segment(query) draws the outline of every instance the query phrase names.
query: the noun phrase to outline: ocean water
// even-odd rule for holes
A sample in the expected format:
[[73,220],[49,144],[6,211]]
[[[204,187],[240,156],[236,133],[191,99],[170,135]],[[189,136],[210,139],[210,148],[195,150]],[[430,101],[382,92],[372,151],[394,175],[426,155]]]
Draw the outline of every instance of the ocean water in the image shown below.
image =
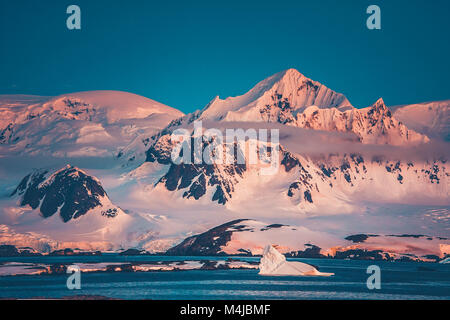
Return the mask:
[[[336,273],[331,277],[275,277],[258,275],[258,270],[199,270],[127,273],[109,273],[105,272],[81,274],[81,290],[69,290],[66,286],[67,275],[46,275],[4,276],[0,277],[0,298],[60,298],[78,295],[92,295],[124,299],[284,299],[450,299],[450,264],[426,263],[336,260],[330,259],[287,259],[289,260],[307,262],[319,267],[320,271]],[[8,259],[0,257],[0,263],[8,261],[42,263],[77,263],[151,261],[223,260],[228,257],[181,257],[153,256],[123,257],[116,255],[105,255],[97,257],[40,257]],[[381,290],[368,290],[366,283],[369,276],[366,272],[368,265],[378,265],[381,269]],[[241,260],[258,261],[258,258],[237,258]]]

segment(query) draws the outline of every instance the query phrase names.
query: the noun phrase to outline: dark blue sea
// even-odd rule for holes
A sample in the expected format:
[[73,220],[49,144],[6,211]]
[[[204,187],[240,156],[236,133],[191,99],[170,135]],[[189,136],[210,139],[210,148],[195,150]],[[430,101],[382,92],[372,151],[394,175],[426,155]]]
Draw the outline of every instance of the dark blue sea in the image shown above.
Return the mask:
[[[328,277],[280,277],[260,276],[257,269],[241,270],[199,270],[144,272],[113,272],[81,273],[81,290],[69,290],[66,285],[67,275],[40,275],[0,276],[0,298],[62,298],[82,295],[126,299],[446,299],[450,299],[450,264],[404,262],[364,261],[321,259],[289,259],[313,264],[323,272],[333,272],[336,276]],[[126,257],[115,255],[104,255],[93,257],[43,257],[21,258],[0,258],[0,262],[57,263],[140,262],[160,261],[209,260],[224,260],[228,257],[186,257],[146,256]],[[368,290],[366,281],[369,276],[366,272],[368,265],[379,265],[381,272],[381,289]],[[258,261],[258,258],[238,258],[242,260]]]

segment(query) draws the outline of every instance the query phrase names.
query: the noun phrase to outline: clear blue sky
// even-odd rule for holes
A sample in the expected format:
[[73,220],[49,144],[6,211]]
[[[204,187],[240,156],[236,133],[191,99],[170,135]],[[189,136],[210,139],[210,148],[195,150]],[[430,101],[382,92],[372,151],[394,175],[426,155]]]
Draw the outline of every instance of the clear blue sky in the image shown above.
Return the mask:
[[[151,98],[187,112],[201,108],[216,95],[223,97],[242,94],[259,81],[274,73],[291,67],[339,92],[344,93],[355,106],[366,107],[381,96],[391,105],[446,99],[450,99],[450,0],[419,1],[411,0],[306,0],[285,1],[225,0],[192,1],[112,0],[0,0],[0,94],[20,93],[25,94],[54,95],[77,91],[107,89],[128,91]],[[82,31],[69,31],[66,27],[66,7],[71,4],[80,5],[82,13]],[[368,15],[364,12],[369,4],[377,4],[381,7],[382,31],[369,31],[364,24]]]

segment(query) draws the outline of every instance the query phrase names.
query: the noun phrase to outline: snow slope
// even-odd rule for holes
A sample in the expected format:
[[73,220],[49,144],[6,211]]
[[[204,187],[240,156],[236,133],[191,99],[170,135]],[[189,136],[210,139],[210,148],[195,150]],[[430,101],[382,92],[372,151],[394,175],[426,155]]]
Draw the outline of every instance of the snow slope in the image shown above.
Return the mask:
[[196,116],[196,120],[274,122],[316,130],[351,132],[357,135],[361,142],[368,144],[389,144],[398,145],[427,143],[429,138],[409,129],[392,116],[381,98],[371,106],[363,109],[357,109],[352,106],[346,97],[329,89],[320,83],[307,78],[295,69],[290,69],[276,74],[262,81],[244,95],[236,97],[232,97],[222,100],[217,97],[212,101]]
[[143,97],[129,93],[114,91],[89,91],[62,95],[57,97],[0,96],[0,154],[23,154],[40,155],[45,154],[57,157],[100,157],[111,156],[138,136],[142,134],[150,135],[167,125],[170,121],[183,115],[180,111]]
[[410,129],[395,118],[386,106],[381,98],[370,107],[359,109],[351,109],[342,112],[335,108],[320,109],[315,106],[308,107],[305,111],[297,115],[292,124],[304,128],[318,130],[346,132],[352,132],[356,134],[361,142],[368,144],[409,145],[420,144],[430,142],[429,138]]
[[343,110],[351,106],[350,102],[342,95],[331,90],[323,85],[304,76],[294,69],[289,69],[278,73],[260,82],[253,88],[244,95],[236,97],[232,97],[222,100],[218,97],[214,99],[205,107],[201,113],[200,119],[220,120],[229,121],[264,121],[264,116],[261,111],[268,105],[272,105],[275,100],[283,97],[289,100],[289,107],[295,110],[301,110],[308,106],[315,105],[321,108],[335,107]]
[[[313,213],[326,212],[349,212],[357,210],[359,201],[371,201],[375,198],[381,202],[449,205],[448,177],[449,171],[447,162],[427,149],[401,148],[394,146],[373,148],[350,140],[348,136],[314,130],[306,130],[290,126],[276,125],[261,123],[219,123],[210,124],[217,129],[219,124],[230,127],[276,128],[280,130],[280,144],[271,146],[278,151],[278,157],[273,159],[277,174],[265,175],[261,172],[265,165],[264,159],[255,164],[250,164],[247,151],[250,142],[238,146],[239,154],[245,155],[245,164],[238,164],[236,154],[233,162],[224,164],[188,163],[174,164],[171,160],[171,152],[174,144],[169,133],[157,137],[149,146],[145,163],[129,175],[129,179],[136,180],[153,188],[148,188],[148,193],[160,190],[176,194],[180,198],[193,201],[203,200],[224,205],[231,210],[254,209],[253,205],[261,206],[268,205],[273,208]],[[156,175],[147,170],[153,165],[160,165]],[[388,187],[392,192],[384,192]],[[267,156],[271,157],[271,152],[267,152]]]
[[93,106],[98,112],[105,113],[105,118],[98,119],[102,121],[106,120],[109,123],[113,123],[125,119],[140,119],[145,118],[153,114],[166,114],[174,117],[175,118],[184,115],[181,111],[158,102],[138,95],[126,92],[105,90],[103,91],[90,91],[66,94],[54,98],[47,102],[49,105],[58,106],[63,102],[61,106],[65,107],[64,100],[78,101]]
[[20,183],[9,199],[3,199],[0,203],[2,210],[0,218],[0,223],[3,227],[0,233],[0,238],[3,244],[9,244],[27,246],[46,251],[66,247],[73,247],[90,250],[111,250],[121,248],[122,243],[127,246],[134,241],[138,241],[139,236],[146,235],[151,227],[146,221],[138,216],[124,212],[121,208],[113,204],[98,179],[75,167],[69,165],[57,170],[36,170],[25,177]]
[[395,118],[401,121],[409,128],[430,137],[450,141],[450,100],[443,101],[430,102],[415,104],[390,107],[393,112]]

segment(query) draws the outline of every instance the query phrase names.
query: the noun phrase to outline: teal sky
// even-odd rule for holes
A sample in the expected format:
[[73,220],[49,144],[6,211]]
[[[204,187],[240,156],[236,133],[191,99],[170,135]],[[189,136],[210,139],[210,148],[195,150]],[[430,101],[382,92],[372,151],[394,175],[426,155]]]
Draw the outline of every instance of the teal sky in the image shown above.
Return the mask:
[[[344,93],[355,107],[366,107],[382,96],[388,105],[403,104],[435,100],[450,99],[450,0],[419,1],[411,0],[367,1],[363,0],[272,1],[236,0],[193,1],[112,0],[0,0],[0,94],[27,94],[52,95],[85,90],[122,90],[142,95],[187,112],[202,108],[217,94],[223,98],[244,93],[259,81],[277,72],[291,67],[337,91]],[[66,7],[72,4],[80,5],[82,14],[82,31],[69,31],[66,27]],[[381,7],[382,30],[367,30],[366,25],[366,9],[372,3]]]

